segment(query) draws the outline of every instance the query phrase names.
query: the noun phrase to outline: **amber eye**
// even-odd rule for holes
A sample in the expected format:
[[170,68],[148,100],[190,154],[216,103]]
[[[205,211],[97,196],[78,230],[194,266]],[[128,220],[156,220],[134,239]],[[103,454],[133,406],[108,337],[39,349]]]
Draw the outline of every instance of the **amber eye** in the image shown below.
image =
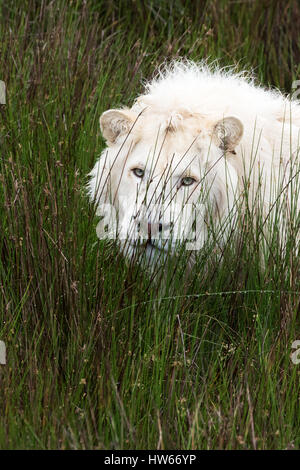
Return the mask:
[[185,177],[181,179],[181,186],[190,186],[196,182],[196,180],[192,177]]
[[144,174],[144,170],[140,168],[135,168],[131,170],[133,171],[132,172],[136,175],[135,176],[139,178],[143,178]]

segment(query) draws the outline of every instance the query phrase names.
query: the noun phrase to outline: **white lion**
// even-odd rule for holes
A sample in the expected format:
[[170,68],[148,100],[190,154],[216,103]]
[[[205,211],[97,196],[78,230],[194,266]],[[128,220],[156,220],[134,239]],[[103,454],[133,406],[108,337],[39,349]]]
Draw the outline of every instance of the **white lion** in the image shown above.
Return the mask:
[[260,211],[263,231],[272,230],[272,223],[282,224],[279,230],[283,232],[292,213],[297,215],[299,204],[298,188],[300,111],[299,103],[286,97],[278,91],[266,89],[256,86],[253,79],[246,74],[211,66],[184,61],[179,61],[161,69],[153,80],[145,84],[145,93],[138,97],[131,108],[111,109],[103,113],[100,119],[100,126],[107,145],[91,172],[88,187],[90,198],[97,206],[97,214],[104,217],[97,227],[98,237],[116,237],[120,240],[123,251],[130,256],[145,252],[151,260],[154,256],[162,258],[167,251],[173,252],[184,242],[187,249],[193,250],[202,248],[212,232],[219,234],[219,241],[223,243],[231,232],[238,229],[237,214],[242,214],[246,207],[255,213]]

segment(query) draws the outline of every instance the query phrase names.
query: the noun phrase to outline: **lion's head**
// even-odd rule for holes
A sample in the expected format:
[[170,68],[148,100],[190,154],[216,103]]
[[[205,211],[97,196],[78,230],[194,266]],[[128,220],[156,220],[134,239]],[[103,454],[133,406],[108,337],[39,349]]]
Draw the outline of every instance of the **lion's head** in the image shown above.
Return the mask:
[[108,237],[120,239],[125,254],[132,256],[143,252],[149,257],[161,256],[168,251],[174,252],[179,244],[186,243],[187,249],[199,249],[205,243],[212,225],[224,221],[233,210],[238,180],[233,161],[237,158],[234,150],[239,143],[243,133],[243,125],[238,118],[231,116],[219,116],[219,119],[181,109],[170,112],[158,109],[154,109],[140,98],[131,109],[112,109],[103,113],[100,119],[100,127],[107,144],[90,175],[89,194],[96,205],[98,215],[103,217],[97,228],[97,233],[100,238]]

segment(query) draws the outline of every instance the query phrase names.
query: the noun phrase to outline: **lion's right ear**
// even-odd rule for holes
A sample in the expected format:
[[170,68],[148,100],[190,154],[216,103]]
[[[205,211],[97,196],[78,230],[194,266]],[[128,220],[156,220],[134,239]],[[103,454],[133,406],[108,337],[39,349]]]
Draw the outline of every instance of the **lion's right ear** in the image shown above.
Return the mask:
[[103,113],[100,118],[100,125],[101,131],[109,146],[115,143],[116,139],[120,136],[128,133],[132,127],[135,120],[136,116],[132,111],[128,110],[123,110],[111,109]]

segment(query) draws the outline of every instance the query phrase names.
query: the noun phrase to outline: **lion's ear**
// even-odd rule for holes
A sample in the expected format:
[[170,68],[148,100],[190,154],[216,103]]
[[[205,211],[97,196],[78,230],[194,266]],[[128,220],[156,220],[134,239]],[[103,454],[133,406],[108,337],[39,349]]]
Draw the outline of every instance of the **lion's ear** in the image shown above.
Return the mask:
[[117,138],[118,137],[129,132],[135,120],[136,116],[129,110],[122,110],[112,109],[104,112],[101,116],[99,121],[100,123],[100,128],[103,135],[108,144],[114,144]]
[[233,116],[228,116],[230,117],[225,117],[216,123],[214,127],[213,134],[220,148],[225,151],[233,151],[240,141],[242,137],[243,133],[243,125],[241,121],[237,118]]

